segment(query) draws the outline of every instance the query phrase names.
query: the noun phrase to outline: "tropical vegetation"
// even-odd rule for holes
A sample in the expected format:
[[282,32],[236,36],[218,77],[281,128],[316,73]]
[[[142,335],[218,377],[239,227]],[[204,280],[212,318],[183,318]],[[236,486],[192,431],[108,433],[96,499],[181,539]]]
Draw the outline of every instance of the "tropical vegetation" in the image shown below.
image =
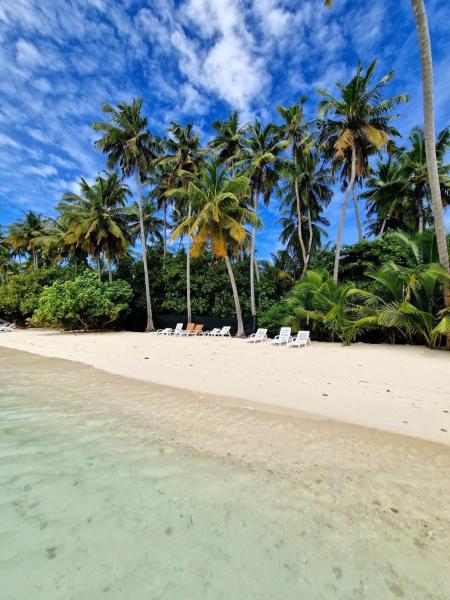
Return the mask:
[[[0,317],[34,325],[81,329],[119,327],[152,330],[161,313],[184,314],[189,322],[195,315],[236,319],[236,334],[242,336],[260,324],[274,331],[285,322],[296,328],[308,326],[316,338],[350,343],[355,340],[424,343],[433,349],[442,346],[450,332],[450,315],[445,293],[450,287],[450,276],[445,260],[449,239],[436,228],[436,192],[430,179],[430,165],[426,131],[416,126],[405,141],[393,125],[394,109],[407,100],[405,95],[391,97],[387,92],[394,73],[390,72],[375,80],[376,63],[359,65],[348,82],[338,83],[338,95],[319,89],[320,104],[317,119],[305,120],[307,98],[289,106],[277,106],[278,122],[241,122],[237,112],[212,124],[213,136],[205,146],[194,124],[171,123],[164,137],[151,131],[140,100],[101,107],[108,119],[92,124],[99,136],[95,145],[105,156],[105,170],[92,180],[81,178],[78,193],[65,192],[51,217],[30,211],[0,231]],[[450,200],[450,166],[446,159],[450,143],[450,130],[446,127],[433,142],[442,212]],[[262,208],[267,206],[279,216],[281,249],[261,261],[258,231],[263,229]],[[327,239],[330,224],[325,211],[334,196],[343,194],[335,244]],[[348,205],[352,196],[359,242],[350,246],[342,244]]]

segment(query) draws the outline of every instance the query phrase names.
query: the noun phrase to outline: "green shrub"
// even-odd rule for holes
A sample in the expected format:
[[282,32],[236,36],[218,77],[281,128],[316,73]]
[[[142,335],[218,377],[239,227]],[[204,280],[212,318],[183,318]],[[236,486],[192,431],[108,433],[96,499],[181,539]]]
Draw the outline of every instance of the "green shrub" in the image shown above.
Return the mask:
[[67,330],[74,330],[81,329],[85,330],[102,329],[116,322],[123,313],[128,310],[132,294],[131,288],[127,282],[116,280],[112,284],[104,283],[99,283],[95,272],[89,270],[69,281],[57,281],[43,291],[40,297],[38,305],[29,323],[34,326],[44,326],[61,328]]
[[0,318],[10,321],[18,322],[23,324],[31,316],[38,305],[40,296],[45,286],[51,285],[56,280],[66,280],[74,276],[74,270],[71,268],[67,268],[56,266],[32,270],[21,273],[8,275],[7,279],[0,283]]

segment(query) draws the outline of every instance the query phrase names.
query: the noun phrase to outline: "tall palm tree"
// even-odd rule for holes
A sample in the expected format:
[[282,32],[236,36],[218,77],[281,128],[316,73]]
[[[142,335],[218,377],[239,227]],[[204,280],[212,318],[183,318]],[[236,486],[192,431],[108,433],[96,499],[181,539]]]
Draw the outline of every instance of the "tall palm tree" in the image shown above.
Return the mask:
[[230,257],[237,256],[239,247],[247,241],[249,236],[246,225],[257,226],[258,219],[253,211],[244,205],[243,198],[247,191],[249,183],[248,178],[242,175],[229,178],[219,159],[212,159],[206,163],[198,175],[191,177],[187,186],[173,190],[172,195],[180,197],[186,197],[195,203],[196,209],[195,213],[187,217],[175,230],[172,235],[174,239],[182,235],[186,232],[192,237],[193,241],[191,252],[193,257],[200,256],[208,244],[214,256],[225,261],[232,289],[238,326],[237,331],[237,337],[244,337],[244,330],[241,306]]
[[368,156],[387,145],[391,137],[400,134],[389,124],[393,117],[391,110],[397,104],[407,100],[406,94],[384,99],[383,89],[393,77],[393,72],[390,72],[372,86],[371,81],[377,63],[373,60],[364,74],[362,65],[358,65],[355,76],[347,84],[339,83],[340,95],[337,99],[321,88],[317,91],[323,98],[319,107],[320,118],[318,123],[319,129],[318,139],[328,157],[332,159],[334,170],[341,166],[343,179],[349,173],[348,182],[343,199],[337,235],[333,278],[337,283],[341,246],[347,205],[356,177],[361,178],[367,172]]
[[137,195],[140,225],[140,238],[142,251],[146,296],[147,317],[146,332],[154,329],[149,280],[143,212],[142,190],[141,185],[146,176],[152,162],[157,155],[158,143],[148,130],[148,123],[146,118],[142,116],[142,98],[133,99],[131,104],[120,102],[115,108],[109,104],[102,104],[102,111],[111,116],[108,122],[96,121],[92,126],[95,131],[103,132],[103,136],[95,142],[96,147],[108,155],[107,162],[109,168],[120,167],[124,176],[134,175]]
[[[154,163],[151,170],[147,176],[145,181],[146,185],[152,186],[147,196],[147,212],[150,204],[154,208],[156,202],[156,208],[163,211],[162,228],[162,234],[161,238],[163,243],[163,262],[165,261],[167,253],[167,239],[168,219],[167,215],[169,204],[169,200],[167,196],[167,192],[173,184],[173,174],[171,164],[165,164],[160,161],[164,158],[162,154]],[[145,200],[144,202],[144,222],[145,218]]]
[[[408,136],[411,146],[410,150],[403,152],[400,156],[403,174],[408,186],[408,192],[415,210],[418,216],[418,231],[422,233],[425,222],[427,205],[432,201],[431,188],[428,173],[426,154],[426,143],[423,128],[415,127]],[[450,128],[445,128],[438,136],[434,152],[436,157],[441,201],[446,205],[450,203],[450,181],[449,177],[450,165],[444,163],[447,151],[450,146]]]
[[70,229],[70,225],[67,218],[60,214],[57,218],[47,217],[44,222],[44,227],[41,235],[36,238],[33,243],[40,247],[44,256],[56,262],[67,259],[77,265],[82,263],[86,263],[87,253],[78,245],[76,241],[68,241]]
[[[164,243],[163,235],[161,231],[164,227],[164,221],[157,214],[158,207],[150,192],[143,200],[143,219],[146,244],[151,243]],[[139,208],[136,202],[129,209],[129,225],[130,231],[135,238],[140,236],[140,227]]]
[[246,125],[241,125],[239,121],[239,115],[237,111],[233,111],[224,121],[217,120],[213,122],[212,126],[216,133],[215,137],[210,141],[209,146],[215,151],[222,162],[228,165],[234,174],[235,166],[245,145],[245,141]]
[[386,161],[378,160],[366,183],[366,190],[361,196],[367,201],[367,214],[369,218],[368,233],[381,238],[387,230],[401,229],[407,231],[414,229],[415,215],[412,213],[407,191],[408,185],[398,157],[391,155]]
[[85,250],[97,261],[99,278],[101,283],[101,255],[105,256],[108,267],[109,282],[112,281],[111,261],[118,259],[125,254],[131,240],[128,230],[128,213],[126,209],[126,199],[130,192],[129,188],[122,182],[117,173],[107,173],[105,177],[98,175],[93,185],[89,185],[83,178],[80,182],[80,195],[71,192],[63,195],[63,201],[57,205],[57,210],[61,213],[68,224],[70,230],[65,237],[66,242],[70,244],[76,244]]
[[10,245],[14,252],[18,253],[25,252],[31,257],[34,270],[39,268],[39,255],[40,249],[34,241],[41,236],[44,230],[44,221],[41,215],[31,211],[27,211],[22,218],[8,226],[9,235],[4,241]]
[[[266,206],[269,204],[270,198],[279,178],[279,155],[286,146],[286,142],[281,137],[278,127],[272,124],[263,127],[258,119],[246,127],[246,142],[241,154],[241,158],[237,164],[244,167],[250,179],[249,195],[250,207],[257,216],[260,199]],[[256,324],[255,284],[254,275],[257,268],[255,257],[256,245],[256,225],[252,230],[250,249],[250,293],[251,309],[254,328]]]
[[[425,6],[423,0],[411,0],[418,35],[421,60],[424,122],[424,134],[428,177],[430,188],[432,209],[434,218],[440,263],[450,273],[449,254],[446,239],[446,235],[443,212],[443,205],[439,180],[439,174],[435,143],[436,138],[435,131],[434,99],[432,58],[431,43]],[[445,290],[445,305],[450,307],[450,286],[446,285]]]
[[[176,189],[181,186],[186,189],[188,188],[188,182],[191,176],[197,174],[203,159],[204,153],[200,148],[200,142],[199,137],[194,131],[193,125],[189,124],[185,126],[172,122],[169,130],[169,137],[165,140],[166,150],[166,156],[160,160],[161,167],[165,168],[169,167],[170,173],[169,178],[168,189]],[[187,316],[188,322],[192,322],[191,294],[190,259],[191,255],[190,250],[190,235],[186,229],[188,244],[186,255],[186,276]],[[188,195],[178,196],[178,210],[190,217],[192,210],[192,201]],[[170,190],[166,195],[168,199],[170,196]]]
[[[307,271],[313,245],[320,245],[320,227],[315,223],[327,224],[326,220],[320,215],[331,200],[332,194],[330,186],[334,180],[329,168],[323,165],[316,150],[297,147],[293,153],[296,159],[292,160],[288,159],[283,162],[281,170],[282,180],[278,193],[281,198],[281,207],[288,216],[284,216],[281,220],[283,227],[282,240],[288,241],[291,248],[300,249],[303,274]],[[303,224],[307,225],[306,244],[303,236],[302,229]],[[297,243],[293,241],[291,236],[296,229],[297,235]],[[291,220],[292,224],[287,223]]]
[[[289,169],[294,188],[296,203],[296,216],[298,240],[300,245],[302,261],[304,269],[308,262],[308,255],[303,237],[303,232],[302,228],[303,224],[302,206],[297,175],[298,173],[298,158],[307,140],[307,128],[303,120],[303,105],[307,98],[302,98],[299,104],[295,104],[288,107],[278,106],[277,111],[283,119],[283,125],[279,128],[282,136],[286,139],[291,148],[293,168]],[[312,226],[309,218],[309,231]]]

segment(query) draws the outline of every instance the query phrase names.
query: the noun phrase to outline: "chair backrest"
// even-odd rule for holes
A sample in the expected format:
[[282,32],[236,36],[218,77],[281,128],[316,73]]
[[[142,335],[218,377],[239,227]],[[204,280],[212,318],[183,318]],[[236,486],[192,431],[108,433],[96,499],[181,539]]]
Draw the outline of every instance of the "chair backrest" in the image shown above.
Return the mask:
[[280,330],[279,338],[284,339],[289,338],[291,334],[291,327],[281,327]]
[[296,338],[298,340],[308,339],[310,335],[310,331],[307,331],[302,330],[298,331]]
[[267,329],[262,328],[258,328],[256,332],[255,337],[258,338],[265,337],[267,333]]
[[183,323],[177,323],[174,331],[177,332],[181,331],[183,327]]
[[196,324],[193,329],[192,332],[193,333],[197,333],[203,330],[204,324]]
[[232,326],[223,326],[219,333],[221,335],[225,335],[230,332],[231,327]]
[[195,327],[195,324],[193,323],[187,323],[186,330],[186,331],[190,332],[188,331],[193,331]]

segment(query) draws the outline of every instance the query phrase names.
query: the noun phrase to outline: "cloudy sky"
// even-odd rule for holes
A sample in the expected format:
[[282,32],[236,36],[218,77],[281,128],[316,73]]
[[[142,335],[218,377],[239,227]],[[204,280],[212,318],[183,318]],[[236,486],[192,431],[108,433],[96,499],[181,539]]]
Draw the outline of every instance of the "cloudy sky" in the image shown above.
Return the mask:
[[[336,0],[333,10],[323,9],[321,0],[121,0],[8,0],[0,4],[0,222],[3,226],[29,209],[48,215],[63,192],[75,189],[80,176],[91,178],[104,167],[103,157],[92,147],[96,136],[89,125],[101,117],[100,104],[142,96],[151,129],[160,134],[171,120],[195,123],[204,143],[208,141],[211,120],[224,117],[231,109],[239,109],[244,120],[257,116],[264,121],[276,118],[275,105],[293,103],[303,95],[308,96],[308,114],[312,117],[317,105],[316,87],[322,87],[333,93],[335,81],[348,81],[359,59],[366,64],[375,57],[379,60],[378,76],[393,68],[395,72],[391,93],[408,92],[411,102],[400,107],[397,126],[404,134],[421,121],[419,56],[409,0]],[[449,123],[450,97],[450,64],[448,47],[450,32],[450,4],[445,0],[427,0],[434,54],[437,124],[441,128]],[[275,249],[278,242],[276,198],[264,213],[265,231],[260,235],[259,257]],[[339,192],[326,213],[332,223],[329,236],[334,237],[340,199]],[[349,212],[345,238],[349,243],[356,238],[353,213]]]

